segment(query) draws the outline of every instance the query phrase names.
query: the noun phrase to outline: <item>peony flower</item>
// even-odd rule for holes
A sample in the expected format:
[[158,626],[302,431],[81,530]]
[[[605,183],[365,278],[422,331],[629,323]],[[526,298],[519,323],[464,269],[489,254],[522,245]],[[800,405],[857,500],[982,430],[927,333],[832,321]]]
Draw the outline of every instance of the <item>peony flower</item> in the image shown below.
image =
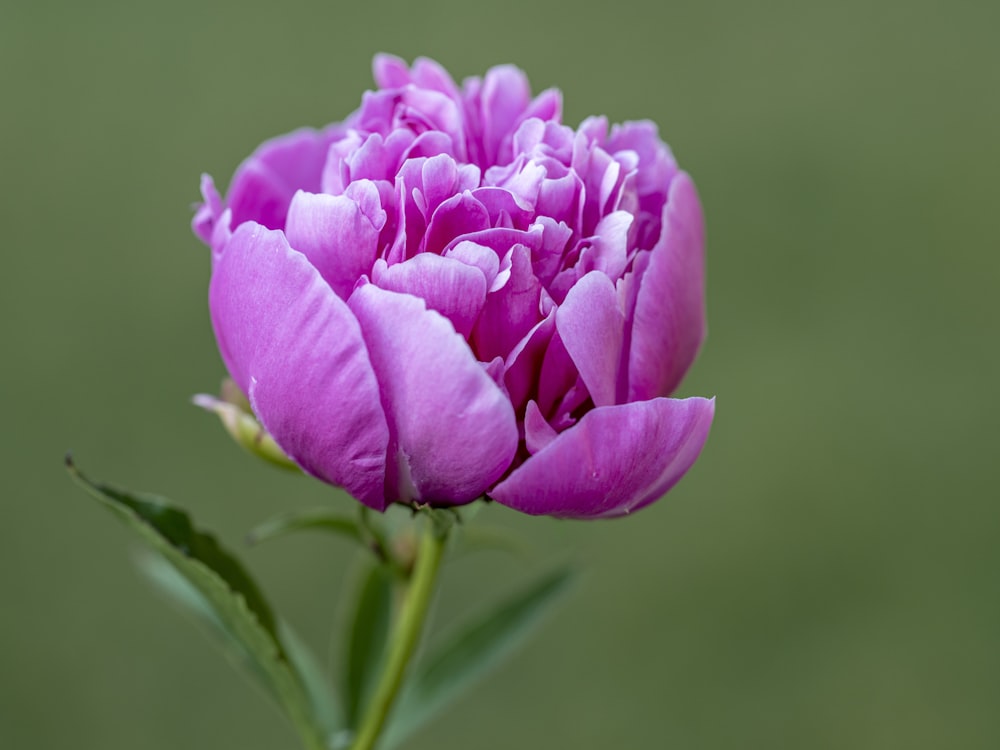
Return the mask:
[[224,201],[206,175],[193,230],[212,248],[211,316],[222,359],[265,428],[299,467],[379,511],[394,502],[450,507],[485,496],[524,513],[583,518],[624,515],[659,499],[689,469],[702,449],[713,417],[714,399],[668,399],[691,364],[704,337],[704,228],[698,194],[650,122],[629,122],[609,128],[605,118],[589,118],[575,130],[560,123],[561,95],[552,88],[532,98],[525,74],[511,66],[498,66],[458,87],[437,63],[378,56],[373,63],[378,90],[364,94],[360,108],[340,124],[294,132],[264,143],[237,169]]

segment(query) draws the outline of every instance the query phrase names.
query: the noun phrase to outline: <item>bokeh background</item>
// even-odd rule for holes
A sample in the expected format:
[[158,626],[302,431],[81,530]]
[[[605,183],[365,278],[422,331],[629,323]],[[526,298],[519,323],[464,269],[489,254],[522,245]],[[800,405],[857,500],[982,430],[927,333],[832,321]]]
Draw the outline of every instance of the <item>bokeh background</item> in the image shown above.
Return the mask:
[[[275,749],[296,747],[293,734],[262,696],[218,655],[202,632],[152,594],[132,566],[136,545],[129,533],[72,486],[60,464],[67,448],[92,475],[173,497],[234,547],[257,521],[291,506],[351,506],[341,493],[260,466],[232,446],[214,421],[188,404],[190,394],[214,390],[223,374],[205,309],[209,257],[187,228],[202,171],[222,183],[260,140],[296,127],[340,119],[358,105],[375,51],[438,58],[459,79],[506,61],[524,67],[536,88],[562,87],[567,123],[601,112],[613,120],[653,118],[699,186],[708,218],[710,337],[681,392],[718,396],[717,420],[702,460],[667,499],[633,518],[594,524],[523,518],[497,507],[479,518],[521,534],[533,551],[526,560],[488,552],[448,568],[437,627],[555,559],[576,558],[586,570],[583,582],[535,640],[410,744],[415,748],[997,748],[1000,743],[1000,515],[998,486],[1000,70],[1000,4],[983,0],[667,3],[637,0],[564,4],[519,0],[478,5],[452,0],[414,3],[58,1],[0,7],[0,396],[3,515],[0,525],[0,746],[7,748]],[[284,614],[323,652],[337,620],[337,591],[351,570],[352,553],[344,542],[307,535],[247,552],[249,563]]]

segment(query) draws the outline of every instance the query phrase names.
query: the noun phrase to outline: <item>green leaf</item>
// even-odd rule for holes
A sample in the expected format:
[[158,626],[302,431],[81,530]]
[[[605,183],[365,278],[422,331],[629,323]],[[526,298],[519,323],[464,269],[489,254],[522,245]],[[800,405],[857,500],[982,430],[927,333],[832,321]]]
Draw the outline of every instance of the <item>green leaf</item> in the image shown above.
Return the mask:
[[[221,546],[214,537],[195,528],[188,515],[159,496],[127,492],[104,484],[94,483],[81,474],[67,456],[67,466],[73,478],[81,487],[135,531],[169,564],[174,574],[168,574],[162,565],[146,566],[147,571],[174,599],[212,624],[236,654],[250,666],[252,671],[283,709],[310,750],[322,750],[327,747],[325,732],[315,706],[328,699],[308,691],[309,682],[298,670],[299,662],[293,659],[281,637],[276,617],[257,586],[238,560]],[[334,709],[325,708],[327,716]]]
[[272,685],[265,673],[244,644],[229,630],[202,593],[173,565],[162,556],[150,552],[139,557],[137,561],[140,570],[159,592],[180,609],[208,627],[232,660],[239,666],[245,668],[261,687],[273,698],[277,698]]
[[389,635],[391,625],[394,587],[397,577],[389,566],[372,562],[366,559],[357,583],[353,609],[350,615],[341,657],[342,691],[347,727],[356,727],[369,698],[376,685]]
[[248,542],[253,544],[283,536],[289,533],[302,530],[314,530],[330,532],[344,536],[364,545],[366,536],[361,523],[356,519],[321,508],[284,513],[269,519],[255,527],[248,535]]
[[501,663],[525,638],[568,587],[574,572],[566,567],[552,571],[531,583],[517,593],[485,612],[455,633],[442,644],[422,658],[406,688],[388,731],[383,747],[391,748],[439,712],[491,669]]

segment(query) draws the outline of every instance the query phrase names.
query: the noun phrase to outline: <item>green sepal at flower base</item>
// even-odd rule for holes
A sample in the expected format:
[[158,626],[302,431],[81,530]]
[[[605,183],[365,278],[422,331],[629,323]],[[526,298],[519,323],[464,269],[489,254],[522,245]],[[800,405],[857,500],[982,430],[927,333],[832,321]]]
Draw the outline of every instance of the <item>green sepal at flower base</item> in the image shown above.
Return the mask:
[[248,671],[277,702],[298,732],[307,750],[325,750],[341,727],[341,712],[314,659],[290,629],[276,616],[257,585],[234,555],[220,545],[213,536],[195,528],[189,516],[161,497],[142,493],[132,493],[87,479],[67,456],[66,463],[72,477],[86,491],[143,538],[158,556],[144,563],[145,572],[170,598],[210,626],[222,640],[231,654],[248,667]]
[[199,393],[191,399],[194,404],[217,415],[228,433],[236,443],[250,453],[278,467],[293,471],[301,470],[285,453],[254,415],[249,402],[236,384],[230,379],[225,379],[222,384],[219,397]]

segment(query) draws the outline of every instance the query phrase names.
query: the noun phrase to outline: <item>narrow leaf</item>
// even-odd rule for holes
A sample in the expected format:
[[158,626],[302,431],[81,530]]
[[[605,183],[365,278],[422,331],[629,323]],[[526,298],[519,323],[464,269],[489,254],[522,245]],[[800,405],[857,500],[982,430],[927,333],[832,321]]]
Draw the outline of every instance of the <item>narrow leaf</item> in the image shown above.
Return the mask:
[[390,630],[395,576],[387,565],[374,563],[366,561],[356,587],[355,599],[346,631],[341,661],[342,683],[341,691],[344,701],[347,726],[352,728],[356,726],[377,680]]
[[195,528],[188,515],[157,496],[127,492],[107,485],[94,483],[81,474],[67,456],[67,466],[75,481],[143,538],[174,570],[179,576],[154,575],[176,600],[199,612],[222,633],[282,707],[310,750],[319,750],[327,745],[313,706],[315,697],[307,692],[306,683],[291,661],[279,635],[276,617],[253,580],[235,557],[219,545],[214,537]]
[[207,627],[236,665],[245,669],[261,688],[273,698],[278,699],[268,675],[254,658],[245,645],[225,624],[216,613],[212,605],[195,585],[162,556],[151,552],[140,556],[137,562],[140,570],[159,592],[183,612],[192,616]]
[[490,670],[502,662],[526,637],[567,588],[574,574],[569,568],[559,568],[534,581],[517,593],[482,614],[455,633],[442,644],[422,658],[406,689],[388,732],[385,747],[391,748],[444,708]]

